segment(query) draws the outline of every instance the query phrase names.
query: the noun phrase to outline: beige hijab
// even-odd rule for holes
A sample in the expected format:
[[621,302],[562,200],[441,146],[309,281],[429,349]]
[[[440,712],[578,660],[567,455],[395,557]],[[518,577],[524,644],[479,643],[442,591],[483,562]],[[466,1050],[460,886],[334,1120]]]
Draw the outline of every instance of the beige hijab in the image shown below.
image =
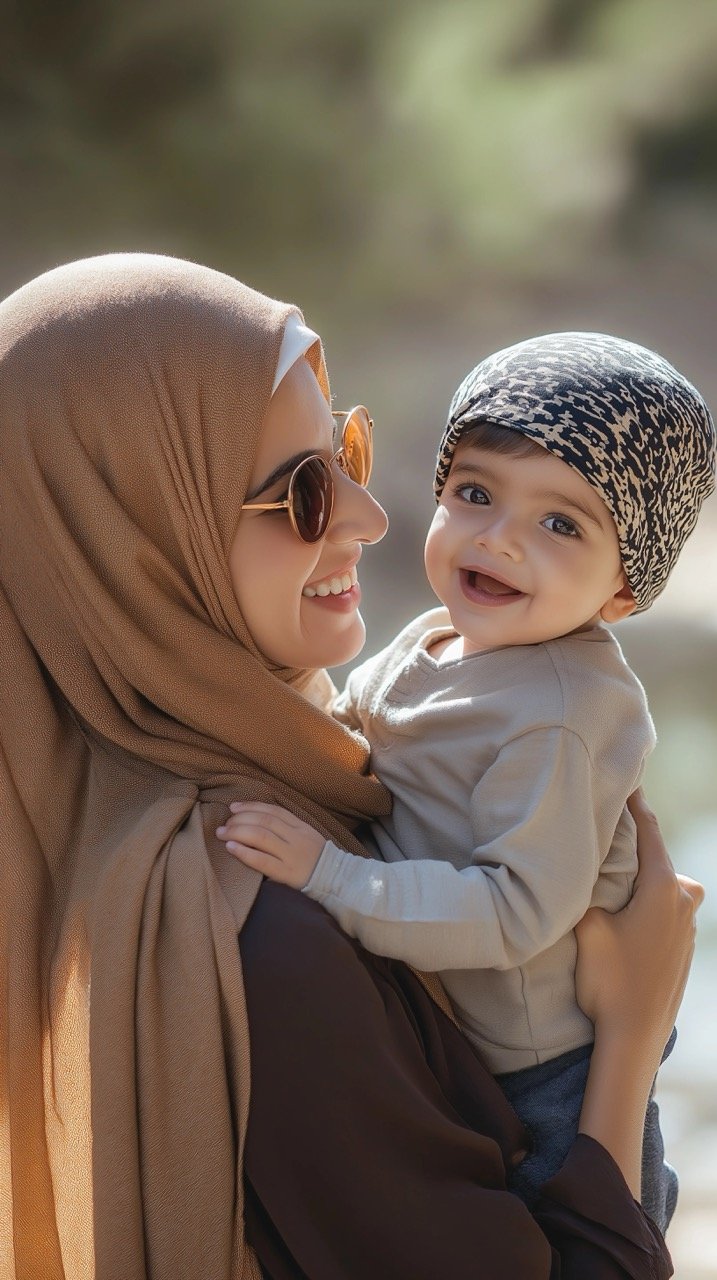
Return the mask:
[[[308,673],[270,669],[248,635],[232,590],[226,559],[252,467],[289,309],[212,270],[163,257],[119,255],[80,262],[42,276],[0,304],[0,837],[2,852],[2,1008],[0,1051],[0,1275],[28,1280],[232,1280],[259,1275],[256,1260],[244,1243],[241,1164],[248,1105],[248,1037],[237,935],[257,893],[259,877],[228,856],[213,834],[230,797],[276,799],[347,844],[346,823],[388,811],[388,797],[368,772],[365,746],[300,696]],[[315,348],[315,371],[327,391],[323,358]]]

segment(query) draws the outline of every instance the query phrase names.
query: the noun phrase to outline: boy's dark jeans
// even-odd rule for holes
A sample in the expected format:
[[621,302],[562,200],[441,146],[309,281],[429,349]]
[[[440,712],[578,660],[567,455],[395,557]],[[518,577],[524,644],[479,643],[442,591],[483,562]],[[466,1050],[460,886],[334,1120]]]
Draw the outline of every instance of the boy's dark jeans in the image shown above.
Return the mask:
[[[498,1075],[496,1079],[533,1138],[533,1150],[511,1175],[509,1183],[512,1190],[531,1208],[537,1199],[539,1187],[559,1170],[576,1135],[593,1045],[588,1045],[534,1067]],[[653,1085],[645,1121],[642,1160],[642,1205],[664,1234],[675,1210],[678,1192],[678,1180],[675,1170],[664,1161],[664,1149]],[[677,1033],[673,1030],[663,1055],[663,1062],[674,1046]]]

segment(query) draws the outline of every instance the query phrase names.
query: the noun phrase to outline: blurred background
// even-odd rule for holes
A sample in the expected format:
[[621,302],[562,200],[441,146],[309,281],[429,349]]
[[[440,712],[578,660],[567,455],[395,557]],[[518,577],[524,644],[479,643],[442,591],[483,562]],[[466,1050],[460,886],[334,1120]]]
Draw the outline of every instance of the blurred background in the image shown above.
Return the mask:
[[[0,57],[0,287],[4,293],[60,261],[118,249],[146,249],[199,259],[302,306],[310,324],[324,334],[337,404],[366,401],[377,422],[376,494],[389,510],[393,525],[381,549],[366,556],[362,573],[370,651],[432,600],[422,573],[422,541],[432,513],[431,481],[435,451],[453,388],[486,353],[535,333],[577,327],[615,332],[662,351],[717,405],[717,368],[714,358],[717,282],[717,4],[709,0],[378,0],[62,0],[13,0],[5,9]],[[670,1239],[679,1280],[717,1278],[717,1020],[713,1011],[717,939],[717,499],[712,498],[663,597],[647,615],[621,625],[618,636],[648,690],[660,738],[647,785],[678,866],[708,883],[697,961],[680,1021],[678,1048],[661,1073],[660,1096],[670,1156],[679,1169],[683,1191]]]

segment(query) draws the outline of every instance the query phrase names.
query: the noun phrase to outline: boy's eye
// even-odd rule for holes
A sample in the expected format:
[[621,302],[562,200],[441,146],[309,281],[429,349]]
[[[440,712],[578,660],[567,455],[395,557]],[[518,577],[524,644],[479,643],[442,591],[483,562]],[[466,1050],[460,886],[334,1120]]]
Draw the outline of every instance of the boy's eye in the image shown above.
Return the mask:
[[476,505],[486,505],[490,503],[490,497],[486,490],[481,486],[474,484],[460,484],[455,490],[455,494],[460,497],[463,501]]
[[565,537],[579,537],[580,535],[578,527],[573,521],[566,517],[559,515],[552,515],[545,518],[543,524],[549,531]]

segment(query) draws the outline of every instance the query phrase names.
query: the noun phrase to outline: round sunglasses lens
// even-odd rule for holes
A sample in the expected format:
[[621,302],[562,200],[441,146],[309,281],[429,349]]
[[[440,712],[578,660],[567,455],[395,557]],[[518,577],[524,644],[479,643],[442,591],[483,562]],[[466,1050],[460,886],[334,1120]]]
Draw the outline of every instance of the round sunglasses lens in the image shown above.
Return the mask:
[[292,509],[297,531],[302,539],[307,542],[317,541],[325,532],[330,518],[332,503],[332,478],[327,463],[321,457],[312,457],[300,464],[294,475],[292,497]]
[[371,424],[366,410],[358,409],[353,412],[346,422],[342,442],[342,450],[345,471],[354,482],[362,486],[367,485],[371,472],[372,456]]

